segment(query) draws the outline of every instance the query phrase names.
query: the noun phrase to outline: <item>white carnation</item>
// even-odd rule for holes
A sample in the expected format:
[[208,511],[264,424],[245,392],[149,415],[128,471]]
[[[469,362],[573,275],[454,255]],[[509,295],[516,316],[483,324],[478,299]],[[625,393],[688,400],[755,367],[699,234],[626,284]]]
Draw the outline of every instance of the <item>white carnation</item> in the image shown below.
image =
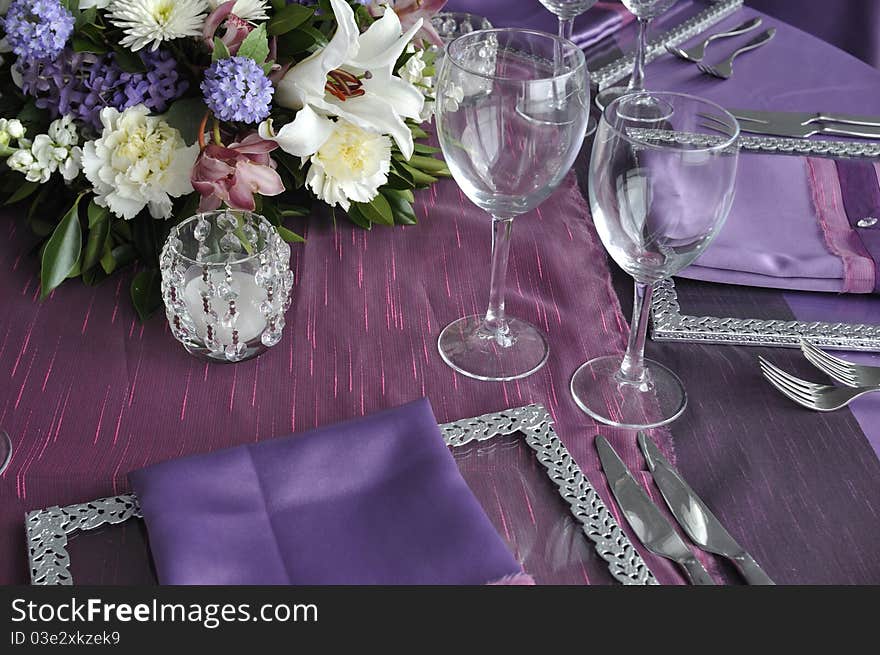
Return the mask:
[[376,197],[379,188],[386,183],[391,159],[391,140],[386,136],[368,132],[346,121],[340,120],[335,122],[333,132],[316,153],[307,159],[311,163],[306,180],[307,185],[317,197],[332,206],[337,205],[348,211],[351,201],[366,203]]
[[145,105],[137,105],[120,112],[110,106],[100,111],[103,130],[101,138],[86,143],[83,150],[83,168],[96,193],[96,203],[109,209],[116,215],[125,219],[132,219],[147,206],[152,218],[168,218],[172,213],[172,199],[194,191],[190,181],[192,168],[199,151],[198,144],[187,147],[178,130],[159,118],[148,115]]
[[110,5],[111,0],[79,0],[79,9],[83,10],[91,8],[105,9]]

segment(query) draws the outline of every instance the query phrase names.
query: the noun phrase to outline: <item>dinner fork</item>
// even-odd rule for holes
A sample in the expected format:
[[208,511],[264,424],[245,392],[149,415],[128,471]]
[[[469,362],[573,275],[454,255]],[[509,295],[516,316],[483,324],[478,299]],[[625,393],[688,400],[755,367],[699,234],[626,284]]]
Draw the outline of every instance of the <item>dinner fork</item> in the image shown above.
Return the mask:
[[727,79],[731,77],[733,73],[733,69],[732,65],[735,58],[741,54],[758,48],[772,40],[776,32],[776,28],[770,28],[735,51],[725,60],[713,66],[703,63],[697,64],[699,70],[705,73],[721,79]]
[[10,462],[12,454],[12,444],[9,435],[4,431],[0,431],[0,474],[4,473]]
[[801,340],[801,349],[805,357],[817,368],[837,381],[850,387],[871,386],[880,386],[880,367],[867,366],[851,363],[829,354],[806,340]]
[[762,21],[761,17],[757,17],[745,22],[730,30],[711,35],[702,42],[688,49],[684,49],[671,45],[666,45],[667,52],[682,59],[695,63],[700,63],[704,57],[707,46],[713,41],[717,39],[736,36],[746,33],[756,28],[761,25]]
[[792,375],[777,367],[762,357],[758,357],[763,376],[778,390],[793,401],[809,409],[824,412],[828,412],[843,408],[854,400],[870,393],[880,391],[880,386],[840,387],[812,383]]

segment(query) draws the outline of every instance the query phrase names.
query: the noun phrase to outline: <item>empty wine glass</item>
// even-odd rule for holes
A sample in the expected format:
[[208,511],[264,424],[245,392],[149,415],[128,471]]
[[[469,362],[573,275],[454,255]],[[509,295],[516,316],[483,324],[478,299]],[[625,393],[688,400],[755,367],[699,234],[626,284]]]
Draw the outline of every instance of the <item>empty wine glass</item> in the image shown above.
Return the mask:
[[0,431],[0,475],[4,472],[8,466],[11,459],[12,451],[12,444],[8,434],[4,431]]
[[549,350],[541,331],[523,320],[505,317],[504,290],[513,217],[532,210],[550,195],[571,167],[583,141],[589,106],[589,90],[583,53],[569,41],[544,33],[519,29],[496,29],[465,34],[449,44],[437,81],[437,130],[443,154],[455,180],[469,199],[492,216],[493,232],[491,278],[488,309],[484,315],[467,316],[448,325],[439,336],[438,347],[443,360],[459,373],[482,380],[510,380],[525,377],[545,364]]
[[578,16],[586,11],[596,4],[597,0],[540,0],[541,4],[558,17],[559,23],[559,29],[558,33],[560,37],[568,40],[572,40],[574,19]]
[[[671,7],[677,0],[622,0],[623,4],[638,19],[638,35],[633,72],[627,86],[612,87],[604,90],[597,95],[596,102],[599,107],[603,108],[622,95],[644,91],[644,70],[648,39],[648,33],[651,21]],[[632,119],[660,120],[668,116],[669,108],[657,102],[655,97],[643,94],[639,98],[618,107],[620,112]]]
[[589,194],[593,220],[599,237],[614,261],[635,279],[635,296],[630,335],[626,355],[598,357],[581,366],[571,379],[571,391],[577,404],[588,414],[602,423],[629,428],[650,428],[669,423],[681,414],[686,404],[686,392],[677,376],[661,364],[644,358],[646,331],[654,283],[673,275],[699,257],[720,230],[733,202],[738,152],[739,127],[735,118],[715,103],[684,94],[656,93],[651,96],[671,109],[671,115],[663,122],[649,123],[620,114],[621,107],[632,95],[613,101],[602,114],[594,141],[589,174]]

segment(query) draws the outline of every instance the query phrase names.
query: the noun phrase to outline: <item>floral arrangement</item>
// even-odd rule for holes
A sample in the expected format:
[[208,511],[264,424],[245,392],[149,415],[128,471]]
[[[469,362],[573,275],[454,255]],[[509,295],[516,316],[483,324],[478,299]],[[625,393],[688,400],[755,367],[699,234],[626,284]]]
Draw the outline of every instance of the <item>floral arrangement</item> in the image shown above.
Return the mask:
[[140,264],[131,286],[132,301],[143,318],[160,306],[158,255],[172,225],[196,212],[225,207],[261,212],[288,242],[302,240],[285,222],[324,204],[359,226],[414,224],[413,192],[449,174],[436,149],[419,142],[429,135],[419,126],[431,118],[435,47],[441,44],[429,21],[446,0],[319,0],[313,1],[261,0],[0,0],[0,163],[0,201],[25,205],[28,224],[40,238],[41,288],[44,297],[70,277],[93,285],[127,265]]

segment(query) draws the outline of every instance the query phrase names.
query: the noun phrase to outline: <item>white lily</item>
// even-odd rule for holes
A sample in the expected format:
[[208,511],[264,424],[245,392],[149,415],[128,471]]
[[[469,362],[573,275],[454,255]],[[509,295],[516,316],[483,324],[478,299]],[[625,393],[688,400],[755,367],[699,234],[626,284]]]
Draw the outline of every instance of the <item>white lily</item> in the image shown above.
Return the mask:
[[260,137],[276,141],[283,150],[295,156],[305,157],[315,154],[335,130],[330,117],[338,117],[368,132],[390,135],[407,160],[413,155],[413,138],[404,118],[419,120],[425,98],[415,86],[395,75],[392,68],[410,40],[421,27],[421,18],[404,33],[398,16],[390,8],[361,35],[358,30],[353,11],[344,0],[330,0],[337,23],[337,30],[328,45],[290,69],[277,84],[275,100],[279,105],[299,111],[294,121],[285,125],[276,133],[270,119],[261,124],[259,129]]

